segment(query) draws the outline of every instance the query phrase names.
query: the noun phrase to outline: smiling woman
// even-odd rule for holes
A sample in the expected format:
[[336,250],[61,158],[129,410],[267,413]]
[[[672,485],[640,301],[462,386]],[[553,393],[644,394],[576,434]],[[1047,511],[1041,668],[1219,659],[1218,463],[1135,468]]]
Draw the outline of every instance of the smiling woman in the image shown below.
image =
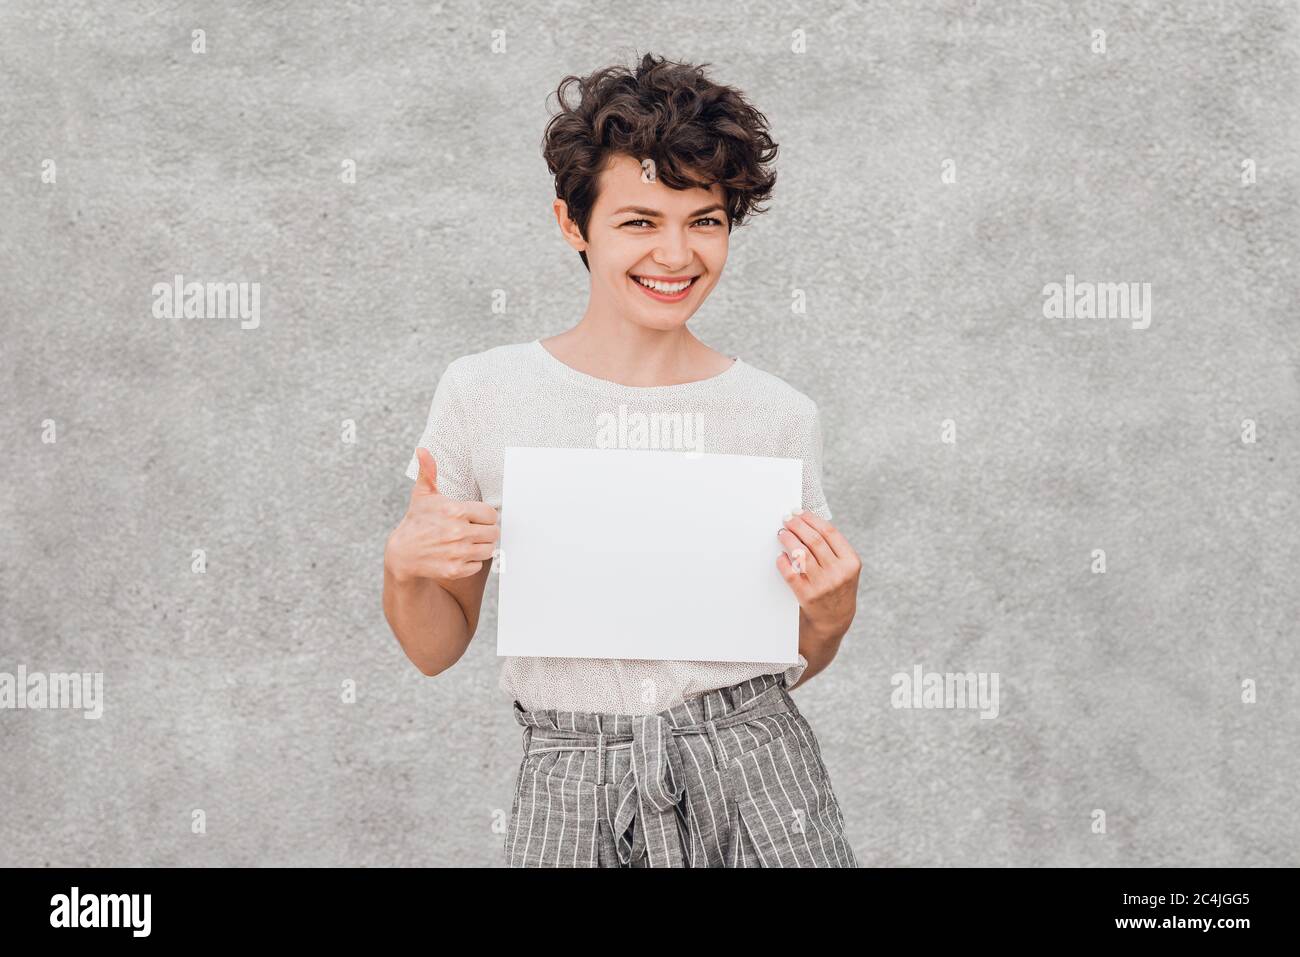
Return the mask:
[[[599,188],[585,228],[579,226],[565,200],[557,198],[553,206],[564,237],[579,252],[592,275],[593,295],[588,314],[639,314],[643,325],[660,330],[681,330],[719,281],[727,258],[729,228],[722,186],[670,188],[651,173],[655,161],[612,152],[597,179]],[[556,344],[562,352],[568,345],[562,340]]]
[[[787,618],[788,654],[773,655],[735,622],[734,599],[714,596],[730,630],[748,636],[738,660],[720,660],[703,645],[728,628],[702,627],[689,599],[669,587],[653,593],[678,616],[693,657],[637,659],[615,616],[585,626],[602,636],[602,657],[558,657],[538,652],[502,655],[499,685],[509,696],[526,737],[505,848],[511,866],[670,867],[857,866],[817,740],[788,693],[831,662],[854,616],[860,561],[831,518],[821,487],[822,432],[815,402],[782,379],[701,342],[686,326],[723,276],[730,234],[771,193],[776,174],[765,166],[777,153],[763,118],[736,90],[707,80],[702,68],[647,56],[633,69],[611,67],[559,83],[560,112],[548,124],[543,150],[557,186],[552,208],[563,238],[579,255],[590,278],[587,308],[577,325],[547,339],[502,345],[452,360],[435,388],[425,430],[406,474],[415,481],[407,514],[389,539],[385,559],[385,612],[401,645],[425,675],[437,675],[461,658],[474,634],[503,523],[504,450],[511,446],[570,448],[647,447],[641,423],[689,423],[693,452],[800,460],[803,509],[770,520],[782,549],[756,564],[755,595],[765,574],[779,575],[798,600],[799,616]],[[707,539],[682,528],[668,565],[687,570],[718,555]],[[543,627],[582,627],[575,614],[584,597],[580,588],[557,599]],[[615,547],[647,551],[649,536],[628,534]],[[674,440],[645,455],[683,454]],[[576,85],[580,98],[568,103],[564,93]],[[634,496],[609,507],[635,508]]]

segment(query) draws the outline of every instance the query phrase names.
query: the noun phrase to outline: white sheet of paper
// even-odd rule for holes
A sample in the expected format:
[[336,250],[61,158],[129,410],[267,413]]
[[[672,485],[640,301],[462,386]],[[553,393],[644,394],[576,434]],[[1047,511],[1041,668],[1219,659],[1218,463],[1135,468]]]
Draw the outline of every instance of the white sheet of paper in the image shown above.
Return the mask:
[[801,507],[802,463],[801,459],[656,450],[504,448],[497,655],[793,663],[798,661],[798,602],[775,565],[782,548],[776,534],[786,513]]

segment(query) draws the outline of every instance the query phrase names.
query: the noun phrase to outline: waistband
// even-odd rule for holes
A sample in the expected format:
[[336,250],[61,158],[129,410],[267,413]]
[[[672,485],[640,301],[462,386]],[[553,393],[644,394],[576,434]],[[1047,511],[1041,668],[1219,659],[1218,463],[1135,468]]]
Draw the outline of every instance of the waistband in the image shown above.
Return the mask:
[[[764,695],[783,700],[790,712],[799,713],[785,686],[784,672],[760,675],[739,683],[688,697],[676,705],[658,713],[671,727],[684,728],[723,718],[744,708],[748,711],[752,706],[748,703]],[[584,712],[553,708],[528,710],[515,699],[512,708],[515,721],[525,728],[526,749],[529,736],[575,740],[584,736],[605,735],[607,740],[631,735],[639,720],[648,716],[608,712]],[[772,692],[773,687],[781,689],[780,693]],[[745,721],[754,716],[746,714]]]

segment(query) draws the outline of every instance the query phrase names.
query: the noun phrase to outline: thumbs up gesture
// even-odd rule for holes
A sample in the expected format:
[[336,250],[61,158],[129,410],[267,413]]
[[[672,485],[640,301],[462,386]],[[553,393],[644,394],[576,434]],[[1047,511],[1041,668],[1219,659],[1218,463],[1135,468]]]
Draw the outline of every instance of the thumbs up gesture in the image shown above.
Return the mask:
[[437,486],[437,467],[433,456],[425,447],[416,450],[421,471],[412,488],[407,512],[388,540],[386,560],[395,577],[400,581],[422,578],[444,583],[475,575],[491,557],[500,534],[497,510],[483,502],[451,500],[439,493]]
[[437,495],[436,462],[430,452],[425,447],[418,447],[416,453],[420,466],[420,471],[412,490],[412,500],[418,496]]

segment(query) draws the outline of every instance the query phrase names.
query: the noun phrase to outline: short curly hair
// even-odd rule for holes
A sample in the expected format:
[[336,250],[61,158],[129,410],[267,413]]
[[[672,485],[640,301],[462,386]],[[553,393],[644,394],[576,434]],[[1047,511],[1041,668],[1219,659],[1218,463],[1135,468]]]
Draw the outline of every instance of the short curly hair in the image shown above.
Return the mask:
[[[620,65],[608,66],[584,77],[570,75],[561,80],[556,91],[560,109],[547,124],[542,145],[544,158],[555,179],[556,195],[567,203],[569,214],[584,238],[597,197],[598,177],[612,153],[624,153],[639,161],[653,159],[656,178],[673,189],[723,187],[730,231],[752,213],[766,212],[758,204],[769,197],[776,179],[776,171],[766,168],[779,149],[768,133],[766,117],[752,106],[738,89],[709,81],[703,72],[708,63],[696,65],[671,61],[646,53],[635,70]],[[566,91],[576,82],[580,95],[577,103],[566,103]],[[590,270],[585,252],[579,251],[583,264]]]

